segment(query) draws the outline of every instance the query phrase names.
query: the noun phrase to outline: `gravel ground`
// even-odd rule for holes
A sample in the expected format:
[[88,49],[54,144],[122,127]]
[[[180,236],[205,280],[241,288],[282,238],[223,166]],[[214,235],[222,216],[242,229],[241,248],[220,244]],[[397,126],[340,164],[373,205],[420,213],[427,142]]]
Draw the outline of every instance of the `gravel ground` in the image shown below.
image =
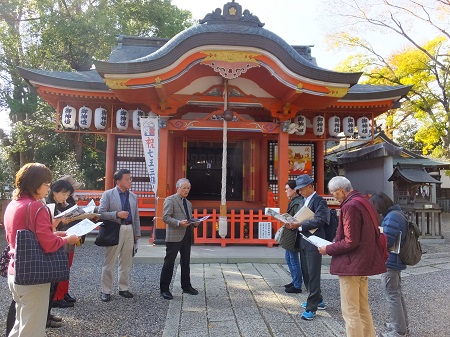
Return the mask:
[[[162,336],[169,302],[162,299],[159,294],[159,275],[162,265],[135,264],[132,271],[131,290],[136,296],[132,299],[124,299],[115,292],[110,303],[104,303],[99,300],[101,266],[103,259],[103,248],[97,247],[91,241],[77,248],[71,272],[71,294],[78,299],[74,308],[62,309],[52,309],[52,312],[64,318],[63,327],[58,329],[47,329],[47,337],[76,337],[125,336],[129,337]],[[408,307],[412,337],[441,337],[450,336],[450,324],[447,306],[450,301],[450,269],[445,269],[436,272],[410,276],[403,278],[403,287]],[[369,282],[370,286],[369,293],[372,312],[377,331],[383,331],[382,326],[389,319],[379,280],[374,279]],[[340,310],[339,293],[339,283],[335,280],[322,280],[322,291],[329,305],[327,312],[343,324]],[[444,244],[428,244],[423,247],[429,256],[449,255],[450,249],[450,214],[446,213],[443,217],[443,234],[446,239]],[[0,316],[0,336],[5,330],[6,316],[11,297],[4,279],[0,284]],[[0,248],[5,247],[4,230],[0,229]]]
[[[104,248],[98,247],[91,242],[87,242],[86,244],[76,249],[74,261],[71,271],[70,293],[78,299],[73,308],[62,309],[58,308],[52,309],[52,313],[63,317],[63,327],[56,329],[47,329],[47,336],[52,337],[97,337],[106,336],[110,337],[121,336],[133,337],[154,336],[162,336],[169,302],[161,298],[159,294],[159,276],[162,265],[140,264],[134,264],[131,279],[131,290],[136,296],[132,299],[126,299],[118,295],[117,291],[113,293],[111,302],[104,303],[99,300],[100,286],[100,279]],[[0,279],[0,309],[0,336],[4,335],[7,310],[12,299],[5,279]],[[2,248],[6,245],[3,227],[0,231],[0,244]]]

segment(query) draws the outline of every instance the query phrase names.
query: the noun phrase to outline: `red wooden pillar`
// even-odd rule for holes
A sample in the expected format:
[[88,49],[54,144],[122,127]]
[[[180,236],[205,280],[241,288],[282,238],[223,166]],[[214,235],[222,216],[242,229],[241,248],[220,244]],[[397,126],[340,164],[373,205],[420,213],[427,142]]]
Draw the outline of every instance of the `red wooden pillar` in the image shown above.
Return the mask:
[[106,161],[105,184],[105,190],[111,189],[115,186],[113,177],[115,168],[115,135],[110,133],[107,134],[106,155]]
[[289,178],[289,134],[286,132],[282,132],[280,127],[278,138],[278,203],[281,213],[284,213],[287,207],[289,201],[286,195],[285,190],[285,185]]
[[325,140],[319,140],[316,144],[316,150],[317,148],[316,155],[315,167],[316,171],[316,190],[319,195],[324,195],[325,188],[324,187],[325,170],[324,153],[324,144]]

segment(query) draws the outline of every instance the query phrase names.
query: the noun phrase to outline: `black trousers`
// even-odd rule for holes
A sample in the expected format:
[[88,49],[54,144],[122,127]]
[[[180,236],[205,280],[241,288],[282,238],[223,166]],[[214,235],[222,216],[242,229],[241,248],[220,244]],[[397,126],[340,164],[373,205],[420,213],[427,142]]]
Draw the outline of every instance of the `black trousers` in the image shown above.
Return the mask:
[[160,292],[169,291],[170,284],[173,276],[174,266],[175,261],[179,251],[180,253],[181,277],[181,285],[182,289],[186,289],[191,286],[190,277],[190,259],[192,239],[192,231],[189,226],[186,230],[185,236],[183,238],[180,242],[166,242],[166,255],[164,259],[164,263],[162,268],[160,280]]
[[322,297],[320,284],[321,278],[321,274],[322,256],[317,249],[313,250],[302,248],[300,252],[300,256],[302,272],[303,280],[305,286],[309,293],[307,300],[306,310],[314,312],[317,311],[318,304],[322,301],[323,297]]

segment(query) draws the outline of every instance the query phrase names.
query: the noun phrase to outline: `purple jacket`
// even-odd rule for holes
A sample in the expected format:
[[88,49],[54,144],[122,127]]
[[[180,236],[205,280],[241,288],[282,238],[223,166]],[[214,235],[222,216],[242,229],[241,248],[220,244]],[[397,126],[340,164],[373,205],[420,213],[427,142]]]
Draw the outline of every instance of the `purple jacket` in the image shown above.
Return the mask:
[[[332,256],[330,267],[330,273],[334,275],[349,276],[367,276],[380,274],[386,272],[386,267],[384,258],[378,247],[375,237],[378,234],[373,222],[371,215],[361,202],[356,199],[363,198],[362,194],[354,189],[341,204],[341,209],[335,242],[326,247],[326,251],[328,255]],[[373,206],[368,202],[367,203],[373,208]]]

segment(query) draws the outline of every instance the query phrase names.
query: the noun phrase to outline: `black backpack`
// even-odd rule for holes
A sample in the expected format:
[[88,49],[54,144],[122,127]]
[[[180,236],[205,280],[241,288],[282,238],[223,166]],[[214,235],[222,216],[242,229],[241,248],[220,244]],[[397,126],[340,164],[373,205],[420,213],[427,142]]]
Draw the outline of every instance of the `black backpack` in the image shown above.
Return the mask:
[[418,226],[414,223],[410,221],[408,221],[407,230],[405,241],[401,243],[400,248],[399,256],[403,263],[407,265],[411,265],[412,266],[417,264],[421,260],[422,252],[421,243],[420,245],[419,238],[421,232]]
[[327,222],[324,228],[325,232],[325,239],[331,242],[333,241],[336,235],[336,231],[338,226],[338,222],[339,222],[336,209],[330,209],[330,219],[328,223]]

